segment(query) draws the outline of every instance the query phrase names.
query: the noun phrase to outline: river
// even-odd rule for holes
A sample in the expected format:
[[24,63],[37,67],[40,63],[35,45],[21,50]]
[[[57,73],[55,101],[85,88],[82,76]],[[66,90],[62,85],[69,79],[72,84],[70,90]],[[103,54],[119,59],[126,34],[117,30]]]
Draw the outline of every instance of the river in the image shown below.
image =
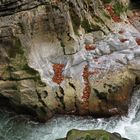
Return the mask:
[[115,117],[107,119],[94,119],[91,117],[86,117],[64,116],[59,116],[55,117],[48,122],[44,124],[38,123],[30,120],[28,116],[22,115],[16,115],[12,112],[9,112],[5,110],[0,110],[0,140],[55,140],[55,139],[64,137],[69,130],[74,128],[83,130],[85,129],[89,130],[94,129],[103,129],[112,132],[116,132],[120,133],[123,137],[129,138],[131,140],[140,140],[140,92],[140,88],[136,88],[134,92],[131,102],[131,106],[130,106],[128,115],[124,117],[118,118],[120,117]]

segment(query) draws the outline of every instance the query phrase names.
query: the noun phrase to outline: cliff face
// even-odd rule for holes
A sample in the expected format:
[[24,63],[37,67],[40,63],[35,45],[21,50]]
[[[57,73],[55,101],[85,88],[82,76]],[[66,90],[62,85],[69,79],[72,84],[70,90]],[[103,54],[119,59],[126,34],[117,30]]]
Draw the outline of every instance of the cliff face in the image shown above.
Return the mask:
[[[111,55],[116,49],[113,45],[117,41],[109,34],[121,29],[119,24],[128,22],[125,14],[128,4],[128,0],[66,0],[15,0],[0,0],[0,94],[1,104],[8,105],[22,112],[29,110],[33,114],[44,120],[47,119],[56,113],[73,114],[86,115],[90,114],[96,116],[108,116],[125,113],[126,112],[131,91],[135,82],[136,75],[129,71],[124,64],[123,55],[118,55],[121,60],[121,62],[116,61],[115,54]],[[128,45],[133,47],[138,45],[135,40],[131,40]],[[129,40],[120,40],[118,48]],[[118,35],[118,39],[123,39],[128,35],[123,34],[123,38]],[[104,58],[107,54],[110,58]],[[119,27],[115,29],[114,25]]]

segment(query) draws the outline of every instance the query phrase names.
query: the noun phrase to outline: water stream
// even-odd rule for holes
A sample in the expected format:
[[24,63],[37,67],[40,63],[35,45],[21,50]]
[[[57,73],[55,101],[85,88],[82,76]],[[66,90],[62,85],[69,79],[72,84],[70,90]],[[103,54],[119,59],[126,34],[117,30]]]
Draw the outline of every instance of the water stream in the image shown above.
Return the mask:
[[74,128],[84,130],[84,129],[88,130],[93,129],[103,129],[112,132],[116,132],[120,133],[123,137],[129,138],[131,140],[140,140],[140,92],[140,88],[137,88],[134,92],[131,103],[128,116],[122,117],[123,118],[115,117],[108,119],[94,119],[91,117],[86,117],[64,116],[58,116],[52,119],[48,122],[45,124],[41,124],[30,120],[29,117],[22,115],[15,115],[14,113],[6,111],[7,110],[0,110],[0,140],[54,140],[58,138],[64,137],[69,130]]

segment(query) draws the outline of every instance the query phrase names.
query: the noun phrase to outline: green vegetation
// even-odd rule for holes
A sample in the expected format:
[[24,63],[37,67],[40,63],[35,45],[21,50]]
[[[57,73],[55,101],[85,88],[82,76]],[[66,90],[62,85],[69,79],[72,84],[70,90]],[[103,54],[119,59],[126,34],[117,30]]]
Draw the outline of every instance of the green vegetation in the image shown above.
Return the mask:
[[22,34],[25,34],[25,27],[23,23],[19,22],[18,25],[20,27]]
[[113,6],[114,11],[116,15],[120,16],[121,14],[122,13],[127,11],[127,7],[123,5],[120,1],[117,1]]
[[85,139],[86,140],[97,140],[95,138],[91,138],[90,135],[87,135]]
[[[70,130],[67,134],[67,137],[63,139],[66,140],[64,139],[69,140],[122,140],[122,138],[118,137],[117,137],[113,134],[103,130],[91,130],[83,131],[72,129],[74,130]],[[57,139],[60,140],[64,140],[62,139]]]
[[36,71],[28,66],[27,58],[26,58],[24,50],[22,45],[21,44],[20,40],[16,38],[13,38],[12,47],[7,48],[8,56],[8,60],[9,62],[5,68],[3,72],[3,76],[2,74],[3,79],[8,80],[16,80],[31,79],[35,79],[33,80],[37,82],[37,83],[41,83],[40,77],[37,71]]
[[9,42],[8,46],[11,46],[12,43],[12,47],[7,47],[6,50],[8,53],[9,58],[15,58],[17,54],[23,55],[24,53],[23,48],[21,46],[20,40],[16,38],[13,38],[13,42]]
[[[97,31],[101,30],[100,26],[98,25],[90,24],[88,20],[86,19],[84,19],[81,23],[81,27],[84,28],[86,33],[92,32],[93,31]],[[98,20],[98,22],[99,22],[99,21]]]
[[88,20],[86,19],[84,19],[81,23],[81,27],[84,28],[87,33],[91,31],[91,25],[90,25]]
[[111,139],[107,136],[103,136],[102,135],[101,140],[109,140]]

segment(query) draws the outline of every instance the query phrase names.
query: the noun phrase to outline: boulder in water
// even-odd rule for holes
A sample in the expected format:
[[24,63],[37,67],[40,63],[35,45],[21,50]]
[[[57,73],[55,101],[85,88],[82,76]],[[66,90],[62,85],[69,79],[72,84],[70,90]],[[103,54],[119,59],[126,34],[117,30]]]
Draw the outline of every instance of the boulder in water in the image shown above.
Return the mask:
[[67,134],[66,138],[60,139],[57,140],[127,140],[129,139],[123,138],[119,135],[121,134],[116,133],[112,133],[102,130],[80,130],[72,129],[74,130],[70,130]]

